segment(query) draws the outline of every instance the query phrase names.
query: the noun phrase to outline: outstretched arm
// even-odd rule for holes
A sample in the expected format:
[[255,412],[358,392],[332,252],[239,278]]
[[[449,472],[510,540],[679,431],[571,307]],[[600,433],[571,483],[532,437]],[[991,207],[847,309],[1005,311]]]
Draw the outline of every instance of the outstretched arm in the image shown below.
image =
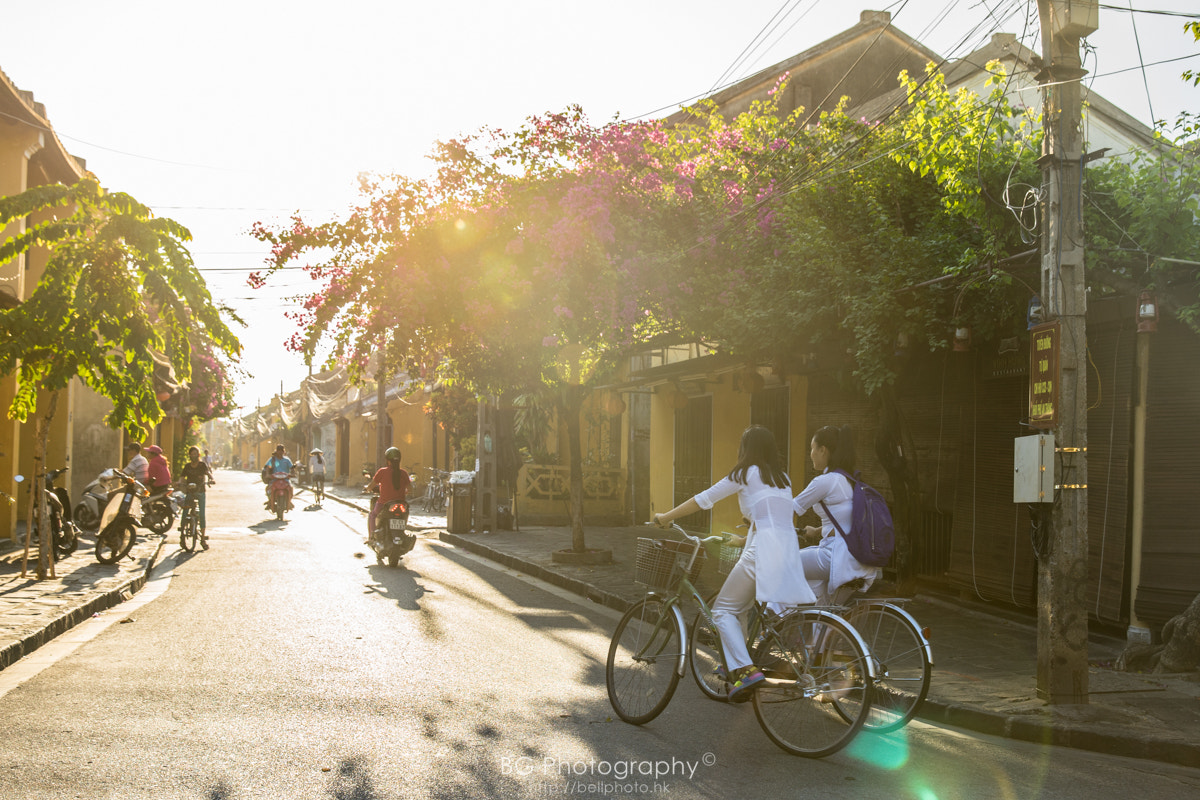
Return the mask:
[[668,528],[672,521],[680,517],[695,513],[703,510],[697,501],[693,497],[667,512],[655,514],[653,520],[656,525],[661,528]]

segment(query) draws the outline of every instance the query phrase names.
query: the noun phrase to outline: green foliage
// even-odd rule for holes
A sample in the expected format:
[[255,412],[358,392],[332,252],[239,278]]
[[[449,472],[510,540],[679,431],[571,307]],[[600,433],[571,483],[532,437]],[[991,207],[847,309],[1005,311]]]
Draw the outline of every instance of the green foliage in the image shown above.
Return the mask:
[[459,384],[449,384],[436,389],[431,395],[424,411],[435,418],[440,429],[444,431],[452,448],[458,451],[464,438],[475,435],[478,421],[478,401],[475,394]]
[[1161,305],[1200,334],[1200,271],[1194,262],[1200,262],[1200,201],[1200,159],[1185,148],[1155,154],[1139,153],[1128,161],[1109,159],[1087,171],[1085,224],[1089,237],[1087,260],[1089,282],[1095,292],[1132,294],[1147,288],[1158,290]]
[[240,343],[221,318],[185,246],[191,235],[175,221],[154,217],[151,211],[128,195],[108,192],[88,177],[73,186],[40,186],[15,196],[0,198],[0,227],[29,217],[28,227],[0,244],[0,263],[6,263],[38,247],[49,251],[44,273],[30,296],[16,308],[0,311],[0,374],[17,373],[17,389],[8,416],[24,422],[36,409],[38,392],[61,390],[75,375],[115,405],[108,421],[136,436],[163,417],[154,390],[151,348],[168,355],[180,381],[191,377],[191,337],[198,336],[231,357],[240,351]]

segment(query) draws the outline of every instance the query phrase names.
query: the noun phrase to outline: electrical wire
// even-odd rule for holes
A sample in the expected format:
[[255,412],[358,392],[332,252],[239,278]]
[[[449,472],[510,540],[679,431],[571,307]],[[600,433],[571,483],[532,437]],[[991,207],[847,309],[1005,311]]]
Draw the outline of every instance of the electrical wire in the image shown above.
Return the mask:
[[1131,13],[1130,19],[1134,35],[1135,43],[1148,105],[1152,122],[1157,119],[1154,113],[1153,106],[1145,66],[1136,20],[1136,16],[1132,14],[1133,10],[1131,0],[1129,0],[1129,9]]

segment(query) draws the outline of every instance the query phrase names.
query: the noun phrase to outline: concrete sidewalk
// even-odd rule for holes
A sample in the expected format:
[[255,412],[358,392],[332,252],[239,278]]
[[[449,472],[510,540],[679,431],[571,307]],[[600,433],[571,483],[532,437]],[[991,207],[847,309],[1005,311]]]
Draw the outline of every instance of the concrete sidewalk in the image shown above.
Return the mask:
[[[956,599],[920,595],[909,603],[908,610],[929,631],[934,657],[933,681],[921,718],[999,736],[1200,767],[1200,685],[1197,674],[1160,676],[1123,673],[1108,669],[1123,648],[1123,641],[1095,636],[1090,643],[1090,704],[1082,706],[1047,706],[1036,697],[1036,630],[1033,619]],[[140,588],[158,556],[163,538],[140,531],[131,559],[116,567],[96,564],[91,536],[84,539],[76,553],[58,565],[59,578],[40,582],[19,578],[21,553],[0,541],[0,669],[86,618],[118,604]],[[633,560],[637,537],[663,535],[648,528],[589,528],[586,533],[588,547],[612,549],[613,563],[601,566],[569,566],[552,562],[552,552],[571,546],[567,527],[538,527],[484,534],[440,534],[445,541],[620,611],[645,593],[645,587],[633,581]],[[329,487],[330,499],[366,510],[369,499],[355,487]],[[443,530],[445,518],[414,513],[413,527]],[[708,574],[702,580],[715,589],[720,578]]]

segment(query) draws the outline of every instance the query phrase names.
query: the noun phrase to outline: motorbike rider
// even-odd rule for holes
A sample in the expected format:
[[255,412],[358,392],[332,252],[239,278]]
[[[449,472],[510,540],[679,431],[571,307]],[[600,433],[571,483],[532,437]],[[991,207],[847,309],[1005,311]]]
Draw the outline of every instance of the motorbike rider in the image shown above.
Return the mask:
[[[278,444],[272,457],[268,459],[263,468],[264,475],[268,481],[266,487],[266,507],[270,510],[271,483],[270,476],[276,473],[283,473],[290,476],[293,468],[293,462],[286,456],[286,447],[282,444]],[[288,491],[288,510],[292,510],[292,490],[289,480]]]
[[145,449],[150,456],[146,474],[146,485],[152,494],[161,492],[170,486],[172,482],[169,465],[163,454],[162,448],[157,445],[151,445]]
[[199,526],[202,548],[208,550],[208,543],[206,533],[206,518],[205,514],[206,500],[206,487],[216,484],[210,465],[200,459],[199,449],[193,446],[189,448],[188,455],[189,460],[182,468],[180,472],[180,480],[185,486],[189,483],[197,485],[197,518]]
[[400,467],[401,451],[395,447],[390,447],[384,452],[386,466],[377,470],[367,487],[368,493],[379,488],[379,495],[368,517],[368,542],[373,539],[376,517],[380,510],[395,502],[404,502],[411,483],[411,479],[408,472]]
[[126,454],[129,459],[123,471],[130,475],[143,484],[147,482],[148,461],[141,453],[142,448],[140,443],[136,442],[131,442],[126,445]]

